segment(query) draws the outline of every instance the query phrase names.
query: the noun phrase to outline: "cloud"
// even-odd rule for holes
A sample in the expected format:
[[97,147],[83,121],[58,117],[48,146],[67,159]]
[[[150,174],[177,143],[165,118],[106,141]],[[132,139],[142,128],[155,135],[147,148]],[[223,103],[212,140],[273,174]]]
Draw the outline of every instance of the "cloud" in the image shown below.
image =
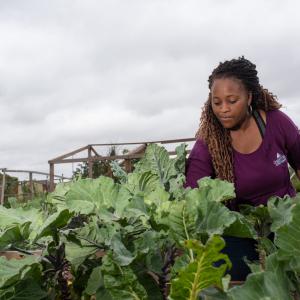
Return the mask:
[[[0,2],[0,89],[1,133],[0,166],[46,170],[49,159],[89,143],[116,142],[177,138],[194,136],[198,124],[201,107],[208,96],[207,79],[214,67],[221,61],[244,55],[256,64],[262,84],[275,94],[288,107],[287,111],[299,126],[299,85],[300,67],[298,35],[300,23],[297,13],[300,7],[298,1],[259,1],[245,2],[236,0],[226,1],[151,1],[141,0],[123,1],[119,0],[87,1],[60,0],[42,1],[21,1],[13,0]],[[60,165],[57,170],[65,171]]]

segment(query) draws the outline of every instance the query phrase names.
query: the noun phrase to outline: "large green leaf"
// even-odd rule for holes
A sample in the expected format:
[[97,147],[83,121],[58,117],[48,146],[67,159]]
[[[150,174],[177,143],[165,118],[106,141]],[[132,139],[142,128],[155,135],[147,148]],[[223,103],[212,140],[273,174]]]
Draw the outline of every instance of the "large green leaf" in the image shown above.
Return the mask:
[[196,215],[196,229],[198,233],[210,235],[219,234],[223,234],[224,230],[236,221],[236,215],[220,202],[230,199],[234,196],[234,190],[232,184],[218,180],[214,180],[207,177],[199,181],[199,189],[189,190],[186,194],[186,200],[188,204],[188,215]]
[[108,177],[101,176],[96,179],[82,179],[77,181],[72,184],[66,196],[66,200],[68,201],[83,200],[88,201],[95,204],[98,208],[105,207],[109,208],[114,206],[114,201],[116,200],[118,192],[118,188],[112,179]]
[[59,211],[51,215],[47,218],[42,226],[37,230],[36,235],[34,239],[34,242],[41,238],[45,236],[52,236],[56,235],[58,229],[59,229],[67,225],[67,224],[73,215],[74,214],[67,209],[63,210]]
[[206,197],[209,198],[207,199],[212,201],[221,202],[235,198],[235,194],[234,187],[233,183],[232,183],[218,179],[212,179],[209,177],[204,177],[198,181],[199,190],[204,192],[202,197]]
[[178,174],[184,174],[185,172],[186,160],[187,152],[186,147],[187,149],[187,144],[183,143],[175,148],[176,156],[174,159],[174,166]]
[[162,300],[163,298],[162,294],[159,288],[157,283],[155,282],[153,278],[149,273],[150,272],[142,271],[144,272],[135,273],[141,285],[143,286],[147,293],[147,300]]
[[285,224],[289,223],[291,221],[292,217],[292,210],[293,208],[296,204],[294,200],[292,198],[288,197],[283,198],[283,199],[278,197],[274,197],[270,199],[269,198],[268,205],[267,203],[269,213],[272,220],[271,230],[274,232],[279,228]]
[[277,229],[274,242],[279,249],[278,252],[279,257],[284,260],[291,260],[294,267],[297,268],[297,271],[300,272],[300,263],[299,259],[300,255],[300,203],[297,203],[293,208],[291,212],[291,218],[289,222]]
[[20,207],[14,209],[12,208],[8,209],[0,205],[0,248],[4,248],[10,244],[17,246],[25,240],[32,241],[36,235],[37,231],[44,225],[45,217],[41,211],[37,209],[33,208],[28,209]]
[[125,208],[129,206],[131,199],[132,196],[128,190],[125,185],[120,185],[119,188],[118,192],[117,197],[114,201],[114,215],[117,217],[121,217],[124,212]]
[[161,249],[164,249],[166,244],[168,243],[168,237],[167,233],[151,231],[147,231],[142,234],[133,242],[134,246],[132,253],[137,257],[134,262],[138,265],[142,264],[142,269],[139,271],[143,272],[150,271],[158,274],[162,273],[163,259]]
[[87,225],[81,228],[75,229],[69,233],[80,242],[81,246],[86,247],[94,248],[95,251],[101,249],[105,249],[111,245],[111,241],[114,235],[118,233],[120,229],[120,225],[118,223],[111,220],[107,220],[101,223],[97,217],[92,217]]
[[145,151],[145,155],[138,164],[136,164],[135,172],[143,173],[149,171],[156,175],[158,178],[160,183],[166,187],[167,184],[170,179],[177,176],[177,171],[175,167],[175,160],[170,158],[168,153],[166,149],[155,144],[150,144]]
[[27,278],[18,282],[13,286],[7,289],[5,289],[2,293],[0,289],[0,299],[5,300],[37,300],[44,299],[47,295],[46,291],[42,290],[40,285],[31,278]]
[[35,266],[34,265],[38,264],[38,258],[33,256],[26,256],[26,257],[20,260],[14,260],[16,259],[8,260],[4,257],[0,257],[0,289],[2,289],[15,283],[20,279],[22,278],[25,272],[28,272],[28,268],[29,269]]
[[[185,177],[184,172],[185,172],[186,150],[187,145],[183,144],[179,145],[176,149],[176,157],[170,158],[168,153],[166,149],[155,144],[150,144],[146,150],[145,155],[141,161],[135,166],[135,170],[128,178],[132,177],[133,178],[141,178],[146,176],[149,182],[147,182],[147,191],[144,193],[150,192],[158,186],[163,186],[164,189],[170,192],[172,199],[183,199],[184,194],[184,190],[183,185],[185,181]],[[131,190],[142,185],[140,184],[141,183],[131,185]],[[152,175],[151,182],[148,178]],[[133,182],[131,178],[131,182]]]
[[169,184],[170,188],[169,187],[169,192],[172,196],[172,199],[180,200],[184,199],[187,191],[186,190],[184,187],[185,179],[185,175],[181,174],[178,175],[178,176],[169,180]]
[[121,240],[121,236],[117,234],[115,234],[112,239],[111,242],[111,249],[113,252],[113,258],[116,263],[121,266],[128,266],[135,258],[135,257],[125,246],[122,242]]
[[65,196],[68,191],[69,191],[73,184],[76,184],[77,181],[72,181],[68,182],[62,182],[56,185],[54,192],[53,192],[49,195],[52,197],[61,197]]
[[87,258],[88,258],[94,254],[95,254],[98,249],[97,247],[89,246],[82,246],[74,242],[73,242],[67,241],[69,242],[65,242],[65,248],[66,258],[72,265],[76,270]]
[[121,215],[128,204],[131,197],[131,195],[125,185],[120,185],[115,183],[112,179],[108,177],[101,176],[96,179],[82,179],[75,182],[71,185],[68,192],[65,197],[64,203],[65,207],[66,207],[73,211],[83,214],[99,213],[99,211],[107,209],[114,209],[117,215]]
[[150,171],[145,171],[147,172],[137,173],[132,173],[128,174],[128,180],[127,184],[124,185],[132,195],[135,195],[140,193],[144,195],[151,193],[154,189],[155,191],[156,187],[161,185],[156,175],[154,174]]
[[112,171],[114,176],[123,184],[127,182],[128,178],[128,176],[126,172],[121,167],[117,161],[113,161],[110,163],[111,169]]
[[10,226],[13,224],[19,224],[21,225],[27,223],[32,223],[36,225],[34,226],[39,226],[44,223],[43,222],[44,218],[43,215],[38,209],[32,208],[29,210],[20,207],[15,209],[11,208],[8,209],[3,206],[0,206],[0,228],[5,228],[6,226]]
[[[202,235],[209,236],[216,234],[223,234],[224,230],[232,225],[238,218],[237,213],[231,212],[228,208],[218,201],[214,199],[222,199],[223,196],[216,193],[211,193],[211,187],[203,187],[201,188],[187,191],[185,196],[186,200],[168,202],[164,201],[158,208],[159,215],[155,218],[160,218],[157,222],[168,226],[170,231],[171,236],[178,244],[187,239],[199,239]],[[247,234],[250,229],[245,226],[240,228],[241,234],[244,230]],[[237,228],[235,228],[235,232],[237,233]]]
[[236,217],[236,219],[229,227],[225,229],[224,234],[224,235],[237,237],[246,238],[257,238],[257,234],[254,227],[252,223],[251,223],[241,214],[237,212],[232,211],[231,213]]
[[103,277],[101,271],[101,266],[97,266],[99,267],[94,268],[91,273],[90,275],[86,289],[85,288],[84,293],[91,296],[96,294],[99,288],[100,289],[104,285],[103,281]]
[[256,232],[259,239],[262,238],[267,238],[271,232],[271,226],[272,220],[270,216],[269,211],[267,207],[263,205],[254,206],[250,205],[241,205],[240,208],[241,213],[242,213],[247,220],[252,225]]
[[95,203],[85,200],[77,200],[67,198],[69,199],[65,200],[65,207],[70,210],[69,211],[82,214],[88,215],[96,212],[96,207]]
[[23,241],[23,237],[20,231],[20,227],[17,225],[13,225],[9,227],[7,227],[3,230],[4,231],[0,230],[0,250],[3,250],[10,246],[12,244],[16,244],[21,241],[22,242]]
[[289,289],[289,283],[288,278],[284,270],[285,266],[284,262],[278,260],[277,254],[271,254],[267,259],[266,268],[266,272],[261,272],[250,274],[247,278],[246,282],[241,286],[235,287],[228,291],[228,295],[230,300],[251,300],[256,299],[261,300],[265,299],[276,300],[292,300],[291,293]]
[[103,263],[101,269],[103,276],[104,281],[104,285],[106,290],[113,300],[147,300],[147,295],[146,291],[143,287],[138,281],[136,276],[130,267],[122,267],[115,262],[112,257],[110,253],[103,258]]
[[165,203],[169,204],[170,194],[161,186],[156,186],[154,190],[144,196],[144,201],[145,203],[150,209],[153,208],[153,213],[155,213],[162,210],[163,208],[164,203]]
[[[223,287],[222,282],[222,277],[224,276],[226,269],[231,267],[231,264],[226,254],[220,253],[220,251],[224,248],[225,244],[224,240],[218,236],[213,236],[207,241],[206,245],[201,244],[199,241],[191,240],[186,241],[186,247],[192,250],[196,255],[195,259],[190,262],[186,267],[179,271],[178,277],[172,280],[171,287],[171,291],[170,300],[197,300],[199,297],[199,293],[204,289],[210,286],[215,285],[221,288]],[[213,264],[221,261],[225,262],[218,267]]]
[[197,215],[188,213],[188,209],[186,201],[175,201],[169,202],[169,204],[165,209],[163,214],[161,211],[161,218],[160,223],[168,226],[171,238],[177,242],[178,246],[182,244],[182,242],[188,239],[192,238],[196,238],[197,234],[195,227],[196,219]]
[[206,234],[210,236],[216,234],[223,234],[224,230],[236,221],[236,217],[234,213],[233,213],[226,207],[222,203],[213,201],[209,201],[202,199],[204,200],[200,201],[198,207],[197,206],[198,215],[196,223],[196,229],[199,233]]

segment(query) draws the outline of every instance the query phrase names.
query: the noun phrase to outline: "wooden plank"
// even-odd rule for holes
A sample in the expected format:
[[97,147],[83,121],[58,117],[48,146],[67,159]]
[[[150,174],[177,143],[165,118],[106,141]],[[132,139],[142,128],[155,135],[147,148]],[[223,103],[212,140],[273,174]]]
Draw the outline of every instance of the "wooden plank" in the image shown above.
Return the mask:
[[124,161],[125,167],[125,171],[128,173],[132,172],[132,166],[133,168],[132,163],[130,159],[125,159]]
[[145,149],[146,151],[147,144],[143,144],[141,145],[136,148],[132,150],[127,153],[128,155],[140,153],[144,153]]
[[[89,161],[86,159],[80,159],[82,158],[76,159],[67,159],[67,157],[73,156],[73,155],[88,149],[92,147],[92,151],[98,156],[99,156],[95,149],[93,147],[96,146],[102,146],[133,145],[139,145],[143,144],[145,145],[155,143],[165,144],[174,143],[180,143],[185,142],[194,141],[197,139],[195,138],[184,138],[180,139],[165,140],[157,141],[136,142],[122,143],[114,143],[94,144],[90,144],[84,147],[82,147],[78,149],[63,155],[55,158],[48,161],[50,163],[60,163],[67,162],[65,163],[76,162],[80,162]],[[106,158],[108,156],[100,156],[104,158],[103,160],[110,160]],[[115,158],[118,159],[122,159],[122,157],[118,157],[120,158]]]
[[[92,161],[100,161],[111,160],[124,159],[128,159],[139,158],[143,156],[143,154],[136,154],[132,155],[122,155],[110,156],[92,157]],[[55,164],[71,163],[82,162],[88,162],[88,158],[76,158],[74,159],[63,159],[65,160],[55,162]]]
[[72,159],[66,159],[54,162],[52,163],[55,164],[59,164],[70,163],[74,163],[87,162],[88,160],[88,158],[74,158]]
[[94,146],[93,148],[90,144],[89,146],[90,146],[93,153],[97,156],[102,156],[99,154],[98,153],[94,148]]
[[49,160],[49,163],[56,163],[56,161],[59,161],[70,156],[72,156],[81,152],[88,149],[89,145],[82,147],[73,151],[60,156],[53,159]]
[[33,177],[32,172],[29,172],[29,184],[31,199],[33,198],[34,194],[33,179]]
[[[131,159],[140,158],[144,156],[144,153],[138,153],[129,155],[128,154],[122,155],[110,156],[92,157],[92,160],[95,161],[113,160],[124,159]],[[65,160],[55,162],[55,164],[69,163],[82,162],[88,162],[88,158],[77,158],[75,159],[63,159]],[[171,155],[176,155],[176,152],[174,151],[169,151],[171,152],[167,152]],[[192,150],[187,150],[187,154],[188,153]]]
[[55,188],[54,179],[54,165],[55,164],[51,163],[49,165],[50,171],[49,169],[50,179],[49,177],[50,184],[49,188],[50,192],[53,192]]
[[197,139],[195,138],[185,138],[187,139],[183,139],[167,140],[159,142],[162,144],[175,143],[180,143],[194,141]]
[[104,146],[121,145],[130,145],[145,144],[158,143],[162,144],[173,143],[187,142],[191,141],[195,141],[197,139],[195,138],[184,138],[180,139],[165,140],[155,141],[148,141],[138,142],[120,143],[113,143],[107,144],[109,143],[101,144],[90,144],[93,146]]
[[[37,171],[25,170],[14,170],[6,169],[6,173],[29,173],[42,175],[49,176],[49,173]],[[54,177],[64,179],[71,179],[71,178],[59,175],[54,175]],[[0,169],[0,170],[4,170],[2,169]]]
[[0,204],[3,205],[4,203],[5,189],[6,173],[6,169],[2,169],[3,174],[2,181],[1,197],[0,201],[1,200]]
[[[134,149],[128,152],[127,155],[140,154],[144,154],[145,151],[147,146],[146,144],[143,144]],[[125,169],[132,170],[133,166],[132,167],[132,162],[130,162],[130,166],[127,159],[124,160],[119,163],[120,166],[125,166]]]
[[92,152],[91,146],[89,146],[88,151],[88,176],[89,178],[93,178],[93,167]]

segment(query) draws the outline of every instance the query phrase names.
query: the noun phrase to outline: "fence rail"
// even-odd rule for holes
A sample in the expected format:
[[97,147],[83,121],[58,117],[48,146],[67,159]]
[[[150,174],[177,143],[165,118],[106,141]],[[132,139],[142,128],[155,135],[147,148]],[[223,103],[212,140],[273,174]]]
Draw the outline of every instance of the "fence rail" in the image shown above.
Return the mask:
[[[49,165],[50,183],[50,191],[54,191],[54,173],[56,164],[73,163],[88,163],[89,177],[92,178],[93,176],[93,164],[97,161],[101,161],[122,160],[122,164],[124,164],[126,172],[130,172],[132,169],[132,160],[137,159],[142,157],[148,144],[155,144],[164,144],[162,145],[180,143],[191,142],[197,140],[194,138],[181,138],[179,139],[148,141],[136,142],[114,143],[90,144],[72,151],[68,153],[62,155],[48,161]],[[111,146],[121,146],[140,145],[128,153],[121,155],[103,156],[98,154],[98,151],[94,148],[98,147]],[[87,151],[87,154],[83,157],[77,158],[73,158],[74,154],[75,155],[81,154]],[[169,154],[172,155],[176,154],[175,151],[169,151]]]
[[[0,170],[2,173],[2,184],[0,188],[1,192],[0,204],[3,205],[6,194],[5,196],[6,178],[9,172],[10,173],[28,173],[28,177],[29,189],[29,194],[31,194],[31,198],[33,196],[34,192],[34,182],[38,182],[39,181],[33,179],[33,174],[47,176],[49,179],[51,174],[44,172],[29,170],[17,170],[6,168],[0,168]],[[62,180],[70,180],[71,178],[63,176],[64,175],[58,175],[54,174],[54,179],[56,178]],[[50,181],[49,184],[47,179],[47,190],[49,190],[50,186]],[[19,185],[19,180],[18,183]]]

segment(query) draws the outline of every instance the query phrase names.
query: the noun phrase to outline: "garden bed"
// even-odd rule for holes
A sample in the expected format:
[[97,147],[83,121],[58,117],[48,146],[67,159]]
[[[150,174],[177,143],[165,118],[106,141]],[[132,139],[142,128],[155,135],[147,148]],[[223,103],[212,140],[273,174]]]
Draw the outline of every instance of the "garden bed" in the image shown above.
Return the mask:
[[[195,300],[208,288],[214,289],[216,295],[228,300],[257,299],[287,300],[292,299],[291,293],[299,292],[300,276],[297,267],[300,263],[300,213],[300,197],[269,200],[267,207],[244,207],[240,212],[230,211],[225,203],[235,197],[233,184],[227,182],[205,178],[198,182],[198,189],[184,189],[185,145],[177,147],[177,156],[171,158],[165,149],[153,144],[147,148],[145,156],[136,166],[132,173],[126,174],[116,162],[112,167],[116,180],[102,176],[96,179],[83,179],[58,185],[55,191],[48,196],[38,208],[21,205],[13,208],[0,207],[0,247],[3,251],[0,260],[0,298],[15,295],[25,298],[29,294],[32,300],[61,298],[74,299],[89,298],[118,300],[122,299]],[[231,264],[227,256],[221,252],[225,245],[222,235],[257,239],[261,261],[251,265],[253,271],[244,282],[232,282],[224,275]],[[38,247],[45,249],[42,253],[33,251],[31,256],[6,249],[34,249]],[[274,242],[267,239],[271,231],[275,236]],[[223,261],[217,268],[215,262]]]

